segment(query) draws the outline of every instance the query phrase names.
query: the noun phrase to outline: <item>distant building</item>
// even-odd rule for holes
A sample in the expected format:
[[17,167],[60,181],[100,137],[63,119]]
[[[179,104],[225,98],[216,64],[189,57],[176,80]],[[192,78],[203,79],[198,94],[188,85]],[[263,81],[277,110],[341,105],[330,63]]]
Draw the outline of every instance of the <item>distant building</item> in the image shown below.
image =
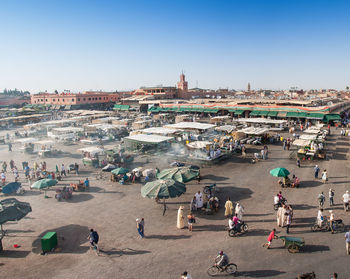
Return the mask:
[[185,75],[182,73],[180,76],[180,80],[177,84],[178,90],[178,94],[177,94],[179,98],[184,98],[186,94],[188,91],[188,83],[189,82],[185,81]]
[[126,93],[112,92],[87,91],[82,93],[61,93],[57,94],[53,93],[41,93],[35,94],[31,96],[31,104],[41,104],[61,106],[78,107],[105,107],[119,101]]

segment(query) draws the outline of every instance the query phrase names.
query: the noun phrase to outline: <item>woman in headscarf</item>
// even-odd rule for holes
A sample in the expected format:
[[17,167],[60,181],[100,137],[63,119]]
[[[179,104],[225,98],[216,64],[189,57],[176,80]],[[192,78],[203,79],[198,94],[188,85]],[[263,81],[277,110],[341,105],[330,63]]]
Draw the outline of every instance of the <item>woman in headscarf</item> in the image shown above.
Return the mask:
[[184,227],[184,213],[183,211],[184,207],[182,206],[180,206],[178,210],[177,219],[177,228],[179,229],[183,229]]
[[235,208],[235,213],[236,213],[239,220],[243,220],[244,207],[243,209],[243,207],[238,201]]

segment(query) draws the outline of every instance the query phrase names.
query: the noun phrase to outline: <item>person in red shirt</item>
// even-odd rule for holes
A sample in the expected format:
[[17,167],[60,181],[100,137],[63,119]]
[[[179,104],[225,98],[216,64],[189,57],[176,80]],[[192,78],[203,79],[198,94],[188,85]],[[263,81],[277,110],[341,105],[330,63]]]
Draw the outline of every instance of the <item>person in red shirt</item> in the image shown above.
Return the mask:
[[276,231],[276,229],[273,229],[269,235],[267,241],[267,243],[263,244],[263,247],[266,247],[267,245],[267,249],[269,249],[271,245],[273,239],[277,239],[278,237],[279,236],[275,235]]

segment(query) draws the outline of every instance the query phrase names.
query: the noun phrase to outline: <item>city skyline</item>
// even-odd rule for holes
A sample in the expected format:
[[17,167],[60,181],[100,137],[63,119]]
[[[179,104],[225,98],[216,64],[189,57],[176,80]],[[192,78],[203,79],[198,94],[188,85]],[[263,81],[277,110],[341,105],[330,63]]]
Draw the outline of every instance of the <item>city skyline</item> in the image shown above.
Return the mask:
[[211,89],[226,88],[239,90],[246,89],[249,81],[252,90],[261,89],[284,90],[293,87],[308,89],[324,89],[331,88],[343,90],[349,85],[347,68],[349,60],[347,31],[350,26],[346,12],[350,6],[346,1],[293,1],[289,3],[277,1],[220,1],[220,5],[215,1],[179,1],[175,3],[164,1],[90,1],[49,1],[8,1],[0,3],[0,14],[2,21],[1,38],[4,43],[0,45],[0,90],[7,88],[18,88],[32,93],[68,89],[74,92],[90,90],[102,90],[109,91],[134,89],[144,86],[175,86],[183,69],[190,88],[198,87]]

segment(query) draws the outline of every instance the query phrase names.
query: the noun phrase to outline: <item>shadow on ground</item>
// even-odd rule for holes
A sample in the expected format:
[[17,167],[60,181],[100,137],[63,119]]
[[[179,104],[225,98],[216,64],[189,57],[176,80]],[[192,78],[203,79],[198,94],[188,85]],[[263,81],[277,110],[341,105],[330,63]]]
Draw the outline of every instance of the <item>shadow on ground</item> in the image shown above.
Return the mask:
[[39,254],[42,252],[41,247],[41,238],[48,232],[57,232],[58,242],[59,253],[85,253],[90,248],[87,246],[80,246],[88,242],[87,238],[89,234],[89,228],[85,226],[75,225],[77,224],[72,224],[66,226],[50,229],[40,234],[37,239],[34,240],[32,244],[32,252]]
[[305,246],[301,248],[303,252],[307,253],[311,253],[320,252],[328,251],[330,250],[329,246],[323,245],[305,245]]
[[31,251],[27,251],[11,250],[4,250],[0,252],[0,257],[9,258],[25,258],[30,252]]
[[115,257],[119,257],[125,255],[132,255],[147,254],[152,252],[145,250],[136,250],[129,248],[124,248],[120,250],[118,250],[114,248],[113,248],[109,250],[104,250],[100,249],[100,255],[103,256]]
[[280,275],[285,273],[287,272],[275,270],[255,270],[253,271],[240,271],[235,274],[237,276],[242,276],[255,278],[259,278],[275,276]]
[[94,198],[94,196],[90,194],[84,193],[73,193],[73,195],[71,199],[67,199],[66,202],[73,203],[77,203],[87,201]]
[[146,235],[145,237],[146,239],[150,239],[167,240],[174,240],[183,239],[187,239],[191,237],[191,235]]

